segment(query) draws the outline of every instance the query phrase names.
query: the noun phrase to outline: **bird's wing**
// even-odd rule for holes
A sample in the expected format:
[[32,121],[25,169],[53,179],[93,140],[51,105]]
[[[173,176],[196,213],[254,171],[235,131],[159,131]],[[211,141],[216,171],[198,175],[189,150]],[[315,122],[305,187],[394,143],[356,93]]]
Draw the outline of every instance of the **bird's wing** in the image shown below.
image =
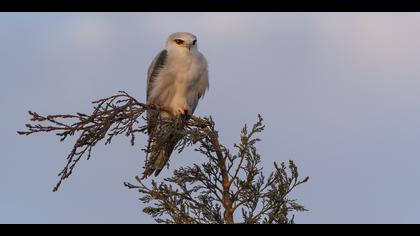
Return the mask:
[[203,97],[204,97],[205,94],[207,89],[209,89],[209,81],[208,76],[209,78],[207,67],[203,73],[202,73],[198,82],[197,83],[197,88],[198,97],[199,99]]
[[191,109],[191,114],[193,114],[197,106],[200,99],[201,98],[205,96],[206,91],[209,87],[209,78],[207,66],[207,63],[204,58],[203,64],[204,62],[203,71],[199,74],[198,78],[192,86],[193,92],[189,95],[194,97],[187,99],[190,103],[191,104],[188,104]]
[[150,65],[148,69],[147,88],[147,100],[149,100],[149,98],[151,91],[154,87],[156,85],[156,81],[160,71],[163,69],[167,61],[167,50],[162,50],[154,59]]
[[[160,72],[164,67],[167,62],[167,50],[163,50],[157,54],[154,59],[150,65],[148,69],[147,78],[147,103],[151,103],[150,98],[151,91],[155,88],[158,83],[157,79]],[[153,127],[152,123],[157,120],[158,116],[158,112],[147,112],[148,125],[148,129],[149,135],[153,133]]]
[[[154,173],[156,177],[166,164],[176,144],[172,144],[172,142],[164,142],[169,138],[164,136],[167,135],[165,124],[161,119],[166,117],[167,114],[158,112],[148,111],[147,114],[149,141],[148,148],[150,151],[150,155],[146,161],[145,170],[143,174],[143,178],[146,178]],[[147,102],[152,103],[151,99],[152,90],[156,89],[161,90],[159,87],[165,81],[159,81],[160,78],[159,74],[165,66],[167,62],[167,50],[162,50],[154,59],[148,69],[147,88]],[[158,91],[154,91],[153,94],[159,94]]]

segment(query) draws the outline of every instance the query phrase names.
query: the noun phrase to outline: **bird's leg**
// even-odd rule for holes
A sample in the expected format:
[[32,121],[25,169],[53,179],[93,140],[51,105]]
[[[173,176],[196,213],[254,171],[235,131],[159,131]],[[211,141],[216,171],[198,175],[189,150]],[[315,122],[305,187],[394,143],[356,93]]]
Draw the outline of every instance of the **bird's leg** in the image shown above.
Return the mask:
[[189,120],[192,114],[191,113],[189,109],[184,107],[185,106],[180,106],[175,112],[174,117],[179,117],[184,121],[185,121]]
[[176,115],[180,116],[182,115],[184,116],[189,115],[189,109],[183,106],[179,107],[176,111]]

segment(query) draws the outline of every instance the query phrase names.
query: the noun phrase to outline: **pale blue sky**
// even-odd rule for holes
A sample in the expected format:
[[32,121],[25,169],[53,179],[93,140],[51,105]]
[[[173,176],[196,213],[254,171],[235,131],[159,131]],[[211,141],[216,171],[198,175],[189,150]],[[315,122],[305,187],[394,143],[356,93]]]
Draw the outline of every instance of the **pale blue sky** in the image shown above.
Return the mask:
[[[18,136],[15,131],[23,129],[28,120],[27,109],[46,114],[59,113],[89,112],[91,100],[114,94],[119,90],[125,90],[142,100],[145,95],[145,76],[149,63],[162,48],[168,35],[177,31],[189,31],[198,36],[200,49],[208,58],[210,69],[210,90],[197,109],[197,115],[212,115],[216,121],[223,142],[230,146],[239,139],[239,133],[243,124],[255,122],[258,112],[264,116],[267,126],[259,146],[266,171],[272,170],[272,161],[295,160],[304,176],[309,175],[312,179],[293,194],[311,211],[295,215],[297,223],[420,223],[420,192],[418,185],[420,168],[420,13],[0,13],[0,104],[2,108],[0,141],[2,149],[0,156],[0,223],[153,223],[152,219],[141,212],[143,207],[138,200],[138,193],[126,189],[121,183],[130,180],[141,171],[144,158],[139,146],[132,148],[124,137],[118,139],[110,146],[96,148],[90,161],[83,161],[69,180],[64,182],[59,193],[51,193],[72,142],[59,143],[55,135]],[[172,157],[171,172],[176,166],[188,164],[201,159],[192,150]]]

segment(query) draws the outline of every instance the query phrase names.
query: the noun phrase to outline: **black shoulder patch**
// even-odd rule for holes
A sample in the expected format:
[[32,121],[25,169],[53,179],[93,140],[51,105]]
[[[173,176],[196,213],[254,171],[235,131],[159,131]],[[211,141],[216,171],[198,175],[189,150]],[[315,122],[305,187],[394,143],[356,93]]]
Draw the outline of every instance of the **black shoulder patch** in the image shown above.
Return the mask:
[[151,78],[153,78],[157,76],[159,72],[164,66],[166,62],[167,56],[167,51],[165,50],[163,50],[159,55],[156,61],[153,70],[152,68]]
[[153,68],[151,68],[151,72],[149,76],[148,86],[147,97],[149,97],[149,93],[153,83],[155,82],[156,78],[160,71],[164,66],[166,62],[167,58],[167,50],[162,50],[157,57],[155,62],[153,66]]

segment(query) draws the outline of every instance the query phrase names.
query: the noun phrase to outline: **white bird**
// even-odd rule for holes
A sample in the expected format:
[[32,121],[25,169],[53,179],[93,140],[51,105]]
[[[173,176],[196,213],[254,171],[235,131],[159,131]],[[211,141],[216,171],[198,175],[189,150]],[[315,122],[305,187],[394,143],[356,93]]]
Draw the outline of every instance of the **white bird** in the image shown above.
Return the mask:
[[209,87],[208,72],[208,64],[206,58],[198,51],[197,42],[197,37],[191,33],[181,32],[170,34],[167,40],[165,49],[163,50],[155,57],[148,70],[147,87],[147,103],[159,106],[164,109],[159,114],[148,112],[149,136],[149,147],[151,147],[151,151],[149,159],[146,164],[143,179],[154,173],[157,176],[169,160],[171,154],[180,138],[174,138],[164,126],[155,121],[161,118],[185,116],[192,115],[197,107],[200,98],[202,98]]

